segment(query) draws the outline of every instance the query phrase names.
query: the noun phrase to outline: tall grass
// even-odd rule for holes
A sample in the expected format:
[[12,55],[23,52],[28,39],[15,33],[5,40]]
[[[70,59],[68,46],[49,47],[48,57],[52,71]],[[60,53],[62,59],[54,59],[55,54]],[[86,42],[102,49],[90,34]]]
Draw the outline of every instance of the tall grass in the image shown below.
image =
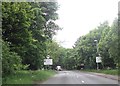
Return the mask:
[[102,70],[103,69],[99,70],[95,70],[91,69],[92,70],[88,69],[90,70],[85,69],[87,70],[83,70],[81,71],[92,72],[100,73],[113,75],[118,75],[118,70],[117,69],[107,70],[108,69],[104,70],[106,69]]
[[13,74],[8,76],[4,78],[2,83],[5,84],[35,84],[36,81],[40,81],[40,82],[45,80],[49,78],[50,77],[55,74],[55,71],[49,70],[40,70],[36,71],[17,71],[13,76]]

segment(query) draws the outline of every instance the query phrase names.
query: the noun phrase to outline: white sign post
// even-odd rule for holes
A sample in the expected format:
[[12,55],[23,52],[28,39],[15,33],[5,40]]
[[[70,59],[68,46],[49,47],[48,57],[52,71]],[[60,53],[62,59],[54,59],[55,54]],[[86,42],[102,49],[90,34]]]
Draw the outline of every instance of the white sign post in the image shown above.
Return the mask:
[[47,67],[47,69],[49,69],[49,65],[53,65],[53,59],[50,59],[50,56],[48,54],[47,59],[44,59],[44,65],[48,66]]
[[53,60],[51,59],[44,59],[44,65],[53,65]]
[[101,63],[102,61],[101,57],[96,57],[97,69],[98,71],[99,67],[98,63]]
[[96,63],[101,63],[102,61],[101,57],[96,57]]

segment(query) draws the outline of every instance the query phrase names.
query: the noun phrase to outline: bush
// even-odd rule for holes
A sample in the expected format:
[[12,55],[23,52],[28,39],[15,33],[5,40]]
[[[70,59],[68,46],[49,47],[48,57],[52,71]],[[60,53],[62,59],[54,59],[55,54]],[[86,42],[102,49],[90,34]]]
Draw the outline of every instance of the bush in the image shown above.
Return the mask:
[[2,42],[2,71],[3,77],[9,74],[14,73],[15,70],[19,70],[20,68],[19,64],[20,65],[21,65],[21,61],[20,56],[16,55],[18,54],[14,52],[11,52],[9,46],[7,45],[9,44],[3,41]]

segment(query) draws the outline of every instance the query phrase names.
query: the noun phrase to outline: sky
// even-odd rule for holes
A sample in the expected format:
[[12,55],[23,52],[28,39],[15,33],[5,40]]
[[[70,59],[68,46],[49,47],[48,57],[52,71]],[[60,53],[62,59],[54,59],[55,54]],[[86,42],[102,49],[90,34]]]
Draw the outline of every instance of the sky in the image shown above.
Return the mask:
[[57,12],[59,16],[59,18],[56,22],[59,26],[63,28],[62,30],[58,31],[56,36],[54,36],[54,39],[62,46],[66,48],[72,48],[72,47],[79,37],[84,35],[88,33],[91,30],[96,28],[101,23],[102,23],[107,20],[111,25],[113,21],[117,16],[118,12],[118,1],[120,1],[120,0],[58,0],[58,3],[60,6]]

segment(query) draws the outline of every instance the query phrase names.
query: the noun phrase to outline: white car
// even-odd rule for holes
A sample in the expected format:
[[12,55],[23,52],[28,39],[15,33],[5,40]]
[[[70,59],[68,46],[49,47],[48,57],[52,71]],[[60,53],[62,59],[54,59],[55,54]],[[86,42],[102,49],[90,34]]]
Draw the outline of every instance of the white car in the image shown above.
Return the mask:
[[56,69],[58,71],[62,71],[62,70],[61,66],[57,66]]

